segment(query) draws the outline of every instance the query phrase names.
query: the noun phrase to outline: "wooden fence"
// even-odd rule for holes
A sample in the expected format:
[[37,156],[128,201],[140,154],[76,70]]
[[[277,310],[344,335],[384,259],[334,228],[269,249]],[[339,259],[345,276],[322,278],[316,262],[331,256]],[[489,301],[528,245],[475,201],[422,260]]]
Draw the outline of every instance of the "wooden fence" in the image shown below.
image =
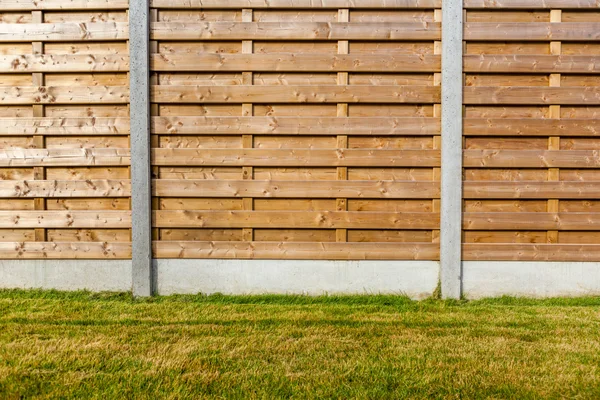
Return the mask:
[[[215,258],[440,260],[441,99],[442,0],[152,0],[150,4],[150,76],[153,215],[152,238],[155,258]],[[463,260],[600,260],[600,2],[593,0],[464,0]],[[126,0],[1,0],[0,13],[0,258],[131,258],[128,7]]]

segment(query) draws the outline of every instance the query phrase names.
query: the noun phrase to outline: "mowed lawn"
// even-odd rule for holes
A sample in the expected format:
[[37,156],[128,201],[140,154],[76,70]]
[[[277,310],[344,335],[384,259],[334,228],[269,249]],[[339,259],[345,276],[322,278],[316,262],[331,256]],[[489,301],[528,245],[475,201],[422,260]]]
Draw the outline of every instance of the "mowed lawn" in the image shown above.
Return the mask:
[[445,302],[438,300],[415,302],[402,297],[384,296],[336,297],[268,296],[242,297],[214,296],[182,296],[135,300],[128,294],[102,294],[31,291],[0,291],[0,398],[173,398],[517,398],[600,398],[600,298],[533,300],[504,298],[480,301]]

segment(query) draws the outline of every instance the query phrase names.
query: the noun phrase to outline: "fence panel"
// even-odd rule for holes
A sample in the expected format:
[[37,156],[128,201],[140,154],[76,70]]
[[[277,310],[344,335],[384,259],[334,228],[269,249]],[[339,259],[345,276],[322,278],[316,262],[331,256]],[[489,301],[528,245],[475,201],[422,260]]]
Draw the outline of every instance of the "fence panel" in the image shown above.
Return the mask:
[[151,15],[152,131],[154,190],[154,254],[159,258],[389,259],[439,259],[440,91],[441,1],[368,1],[362,10],[357,2],[343,1],[304,2],[288,1],[188,2],[154,1]]
[[465,75],[464,166],[464,220],[463,255],[465,260],[517,260],[600,261],[600,200],[600,136],[600,12],[596,1],[498,1],[466,0],[464,71]]
[[88,0],[79,2],[8,0],[0,3],[0,258],[74,258],[97,259],[130,257],[130,213],[128,77],[129,64],[127,3],[122,1]]

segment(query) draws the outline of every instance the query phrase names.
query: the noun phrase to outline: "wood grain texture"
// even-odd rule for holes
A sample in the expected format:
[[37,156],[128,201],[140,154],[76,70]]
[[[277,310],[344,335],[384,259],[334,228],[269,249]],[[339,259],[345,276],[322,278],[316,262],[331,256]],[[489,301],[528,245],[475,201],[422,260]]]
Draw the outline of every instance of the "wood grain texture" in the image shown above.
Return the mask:
[[[335,117],[285,117],[209,117],[195,116],[187,117],[182,116],[178,117],[152,117],[152,132],[157,134],[224,135],[254,134],[259,135],[329,135],[333,132],[348,135],[375,136],[379,135],[394,136],[421,136],[435,135],[440,133],[440,123],[439,118],[416,117],[349,117],[345,118]],[[2,119],[0,119],[0,132],[2,132]]]
[[86,135],[101,136],[129,135],[129,119],[124,117],[89,117],[73,118],[49,117],[27,118],[22,118],[0,118],[0,136],[27,136],[32,135],[55,136],[88,136]]
[[124,259],[131,258],[131,243],[127,242],[0,242],[0,259]]
[[465,167],[472,167],[493,168],[497,167],[512,168],[600,168],[600,150],[465,150],[463,153],[463,162]]
[[463,122],[463,135],[468,136],[562,136],[568,137],[575,136],[596,136],[600,135],[600,119],[569,118],[555,119],[521,118],[465,118]]
[[566,199],[595,199],[600,198],[600,181],[591,182],[579,181],[534,182],[480,181],[465,181],[463,184],[463,197],[466,199],[545,199],[549,198]]
[[600,229],[600,213],[562,213],[540,212],[492,212],[486,213],[468,212],[463,214],[463,229],[468,230],[567,230],[594,231]]
[[128,9],[129,4],[129,0],[3,0],[0,4],[0,11],[19,11],[42,10],[111,10]]
[[486,86],[476,87],[468,86],[464,88],[464,104],[470,105],[487,104],[534,105],[548,105],[552,104],[563,105],[600,105],[600,87],[540,87],[534,86],[528,87],[522,86],[502,87]]
[[0,150],[0,167],[35,166],[126,166],[130,165],[130,150],[119,148],[103,148],[93,149],[88,148],[86,149],[22,149]]
[[0,211],[0,228],[131,228],[131,213],[128,211],[111,211],[107,210],[97,211],[84,211],[76,210],[62,211],[58,210],[46,211],[25,211]]
[[388,229],[437,229],[439,225],[439,214],[422,212],[409,213],[332,211],[310,212],[312,211],[295,212],[291,213],[287,211],[205,211],[183,210],[160,210],[154,212],[154,223],[157,228],[170,228],[174,227],[185,228],[269,228],[277,227],[282,228],[308,228],[333,229],[337,228]]
[[597,10],[600,6],[600,0],[464,0],[463,4],[465,9],[492,9],[496,10],[517,9],[535,10],[538,9],[584,9]]
[[424,260],[439,260],[439,245],[428,243],[400,243],[324,242],[264,242],[188,241],[154,241],[153,246],[155,257],[160,258],[181,258],[252,259],[301,259],[322,260],[326,259],[339,260],[392,260],[401,259]]
[[18,24],[4,23],[0,24],[0,43],[7,42],[17,42],[38,41],[49,42],[103,41],[128,40],[128,23],[124,22],[83,22],[81,23],[56,23]]
[[153,102],[162,103],[279,103],[383,103],[439,103],[441,94],[440,88],[432,86],[378,86],[376,92],[371,86],[347,85],[339,85],[299,86],[293,85],[277,86],[199,86],[155,85],[151,87],[151,97]]
[[[436,150],[374,150],[352,149],[320,150],[291,149],[174,149],[160,148],[153,150],[152,159],[153,164],[159,166],[163,165],[212,166],[277,166],[281,167],[294,166],[340,166],[425,167],[440,166],[440,152]],[[0,152],[0,166],[2,161]]]
[[89,104],[127,104],[129,101],[129,88],[126,86],[0,86],[0,102],[4,105],[45,104],[80,104],[84,105]]
[[344,8],[353,9],[357,8],[390,9],[400,8],[409,9],[421,9],[440,8],[443,0],[362,0],[358,1],[352,0],[230,0],[226,1],[218,0],[150,0],[150,6],[157,8],[171,8],[178,9],[182,8],[201,9],[240,9],[244,8],[261,9],[337,9]]
[[337,181],[272,181],[250,180],[229,180],[225,181],[213,180],[194,180],[190,179],[182,180],[159,179],[154,181],[153,190],[155,196],[168,197],[200,197],[218,198],[235,197],[242,198],[246,197],[267,198],[333,198],[337,197],[360,198],[439,198],[439,182],[393,181],[353,181],[349,182]]
[[33,198],[37,197],[44,198],[58,197],[62,198],[75,197],[129,197],[131,194],[130,180],[101,180],[95,179],[93,180],[22,180],[18,181],[4,180],[0,180],[0,198]]
[[488,41],[492,42],[515,41],[521,42],[532,41],[582,41],[593,42],[600,41],[600,23],[596,22],[574,22],[546,23],[536,22],[532,23],[518,22],[468,22],[464,24],[464,39],[470,41]]
[[600,258],[600,245],[592,244],[481,244],[470,243],[462,245],[462,252],[464,260],[471,261],[481,260],[494,261],[591,261],[597,262]]
[[127,72],[129,69],[129,56],[114,54],[36,54],[32,55],[27,54],[23,55],[0,55],[0,73],[59,72],[63,73],[68,72]]
[[204,22],[200,23],[164,22],[152,22],[150,30],[151,40],[297,40],[386,40],[405,40],[409,41],[424,40],[439,40],[441,36],[441,23],[424,22],[378,23],[349,23],[327,22]]
[[595,73],[600,73],[600,56],[593,56],[545,55],[486,55],[465,55],[463,58],[463,67],[465,72],[508,73],[516,74],[521,72],[526,73],[580,73],[584,74]]
[[[226,54],[222,53],[178,54],[161,53],[152,55],[150,62],[154,71],[223,71],[286,72],[336,72],[340,71],[363,72],[411,72],[415,71],[430,72],[441,71],[441,57],[437,55],[403,54],[399,55],[370,55],[366,54],[356,55],[305,53],[277,54]],[[0,71],[3,66],[0,62]]]

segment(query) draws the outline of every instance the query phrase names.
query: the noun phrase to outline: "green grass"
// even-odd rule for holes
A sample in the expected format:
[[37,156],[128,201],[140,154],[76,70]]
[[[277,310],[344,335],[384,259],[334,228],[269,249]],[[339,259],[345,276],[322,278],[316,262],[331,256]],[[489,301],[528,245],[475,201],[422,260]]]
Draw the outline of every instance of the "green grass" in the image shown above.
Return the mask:
[[172,296],[134,301],[130,294],[101,294],[40,291],[0,291],[0,398],[347,398],[512,398],[517,399],[558,398],[600,399],[600,298],[534,300],[503,298],[475,301],[416,301],[394,296],[314,297],[294,296]]

